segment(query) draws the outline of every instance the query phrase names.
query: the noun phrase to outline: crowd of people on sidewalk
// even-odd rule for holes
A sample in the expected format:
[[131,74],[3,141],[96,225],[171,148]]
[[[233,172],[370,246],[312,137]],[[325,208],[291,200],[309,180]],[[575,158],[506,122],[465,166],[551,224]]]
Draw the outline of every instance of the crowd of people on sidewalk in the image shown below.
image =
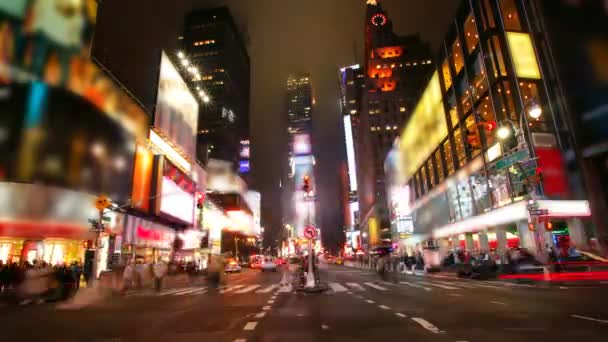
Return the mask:
[[26,262],[5,264],[0,260],[0,299],[16,302],[21,305],[33,303],[40,303],[46,301],[61,301],[73,296],[81,284],[81,280],[87,282],[90,278],[92,271],[90,267],[85,267],[77,262],[68,265],[64,264],[60,264],[53,266],[43,261],[38,261],[34,263]]

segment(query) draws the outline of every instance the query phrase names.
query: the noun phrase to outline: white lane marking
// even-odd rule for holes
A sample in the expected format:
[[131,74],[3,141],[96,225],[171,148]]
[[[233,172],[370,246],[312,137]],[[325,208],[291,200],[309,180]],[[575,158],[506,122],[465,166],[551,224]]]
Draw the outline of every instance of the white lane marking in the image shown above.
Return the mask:
[[192,294],[198,295],[199,294],[203,294],[207,292],[207,289],[203,288],[199,289],[198,290],[193,292]]
[[219,293],[222,294],[244,287],[244,285],[232,285],[234,286],[229,286],[220,290]]
[[595,318],[579,315],[573,314],[575,315],[570,315],[571,317],[576,318],[592,321],[598,322],[601,323],[608,323],[608,320],[597,319]]
[[255,329],[258,323],[259,322],[249,322],[244,326],[243,330],[250,331]]
[[321,327],[322,330],[329,330],[329,326],[324,324],[322,324]]
[[271,309],[271,306],[264,306],[263,305],[262,310],[265,310],[266,311]]
[[185,288],[179,288],[181,289],[176,289],[163,291],[157,295],[162,296],[173,294],[179,292],[180,292],[191,289],[192,288],[183,289]]
[[274,300],[270,300],[266,303],[270,304],[274,304],[276,302]]
[[372,300],[366,300],[366,302],[370,304],[374,304],[375,302]]
[[257,293],[268,293],[273,292],[271,291],[275,289],[280,286],[276,284],[275,285],[271,285],[259,290],[255,291]]
[[437,284],[432,282],[422,282],[422,284],[427,285],[433,286],[448,290],[458,290],[458,288],[457,287],[449,286],[441,284]]
[[505,289],[505,287],[497,286],[493,285],[489,285],[485,284],[476,283],[471,285],[474,285],[472,286],[481,287],[489,288],[500,289]]
[[564,286],[558,286],[560,287],[558,288],[564,290],[569,288],[565,286]]
[[246,342],[246,339],[239,338],[239,339],[234,340],[233,342]]
[[409,282],[405,282],[403,281],[399,283],[402,284],[410,286],[416,288],[421,288],[427,291],[432,291],[432,289],[428,287],[423,286]]
[[411,319],[420,325],[427,330],[431,332],[436,334],[440,332],[440,331],[436,326],[422,318],[416,317],[414,317]]
[[352,295],[353,293],[354,292],[349,291],[346,293]]
[[234,292],[236,294],[242,294],[250,292],[260,287],[260,285],[251,285],[244,288]]
[[475,288],[475,287],[469,284],[454,282],[442,281],[434,280],[435,283],[443,284],[444,285],[460,287],[464,288],[468,288],[470,289]]
[[348,290],[347,288],[338,283],[332,282],[331,282],[328,284],[331,289],[335,292],[347,292]]
[[380,286],[376,284],[370,282],[366,282],[365,284],[364,282],[364,285],[374,288],[378,290],[385,291],[387,290],[387,288]]
[[491,301],[489,302],[495,304],[500,305],[507,305],[506,303],[498,301]]
[[379,305],[378,307],[385,310],[390,310],[390,307],[389,307],[385,305]]
[[464,295],[457,293],[451,293],[450,296],[457,297],[461,297]]
[[266,312],[262,311],[264,312],[261,312],[255,315],[256,318],[263,318],[266,314]]
[[360,285],[360,284],[349,282],[347,282],[346,285],[356,290],[361,291],[365,291],[365,288]]
[[395,315],[399,317],[406,318],[407,316],[405,314],[401,313],[395,313]]
[[179,296],[188,294],[192,294],[193,293],[202,290],[199,288],[195,288],[193,289],[187,290],[175,293],[174,294],[174,295]]

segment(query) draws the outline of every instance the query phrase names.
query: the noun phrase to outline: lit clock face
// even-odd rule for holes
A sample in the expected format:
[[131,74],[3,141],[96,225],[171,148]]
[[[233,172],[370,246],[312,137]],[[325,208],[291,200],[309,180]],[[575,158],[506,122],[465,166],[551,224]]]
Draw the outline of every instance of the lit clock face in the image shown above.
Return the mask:
[[376,26],[384,26],[387,22],[387,18],[384,14],[378,13],[379,14],[374,14],[371,19],[371,23]]

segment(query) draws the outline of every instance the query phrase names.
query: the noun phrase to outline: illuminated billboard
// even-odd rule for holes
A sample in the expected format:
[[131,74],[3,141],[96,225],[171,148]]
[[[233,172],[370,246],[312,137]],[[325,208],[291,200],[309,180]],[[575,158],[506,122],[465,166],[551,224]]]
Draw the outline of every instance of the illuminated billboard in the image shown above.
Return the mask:
[[242,159],[249,159],[250,157],[250,141],[248,140],[241,140],[240,143],[240,150],[239,154]]
[[154,123],[155,128],[165,135],[189,156],[195,156],[195,148],[196,134],[198,123],[198,103],[192,94],[175,67],[167,56],[163,50],[161,57],[161,61],[156,108],[155,110]]
[[447,127],[440,86],[437,72],[435,72],[415,108],[413,113],[406,126],[402,132],[399,146],[402,160],[405,179],[409,179],[447,135]]
[[141,209],[146,212],[150,209],[150,200],[152,173],[154,158],[153,154],[145,146],[138,144],[136,149],[135,158],[135,163],[133,175],[133,182],[131,199],[132,207]]
[[250,172],[250,161],[248,160],[243,160],[239,161],[239,173],[241,174],[245,174]]
[[306,155],[311,154],[311,147],[310,136],[307,134],[295,134],[293,140],[293,153],[296,155]]
[[166,176],[162,178],[161,190],[162,189],[161,195],[160,208],[161,213],[172,217],[189,224],[193,224],[194,222],[193,218],[194,208],[194,195],[184,190],[170,178]]
[[541,76],[531,37],[529,33],[517,32],[507,32],[507,39],[509,48],[515,68],[517,76],[522,78],[539,79],[542,77]]
[[347,156],[350,191],[357,191],[357,176],[356,172],[355,151],[354,147],[352,130],[351,117],[347,115],[343,117],[345,134],[345,139]]

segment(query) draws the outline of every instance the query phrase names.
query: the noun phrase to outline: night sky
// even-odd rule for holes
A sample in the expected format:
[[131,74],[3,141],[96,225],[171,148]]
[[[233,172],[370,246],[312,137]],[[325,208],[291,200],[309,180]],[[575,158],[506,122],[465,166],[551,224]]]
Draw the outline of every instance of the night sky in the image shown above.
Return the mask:
[[[317,183],[322,217],[321,222],[327,242],[333,243],[339,239],[341,221],[339,207],[338,168],[345,155],[339,102],[338,67],[362,62],[362,54],[365,8],[365,0],[234,0],[216,1],[194,0],[105,0],[107,10],[98,22],[98,44],[115,54],[120,51],[121,59],[113,62],[113,72],[146,106],[151,105],[154,91],[150,85],[155,79],[154,51],[160,48],[174,50],[181,32],[184,13],[192,9],[209,8],[225,5],[230,8],[247,46],[251,62],[251,105],[250,109],[253,184],[249,187],[262,192],[262,218],[267,231],[273,231],[280,228],[281,218],[279,183],[282,165],[286,157],[282,154],[286,127],[285,86],[287,76],[291,73],[307,72],[311,74],[316,102],[313,114],[315,151],[317,162]],[[388,12],[397,34],[409,34],[418,32],[437,49],[459,2],[455,0],[383,0],[382,5]],[[114,20],[120,11],[128,20]]]

